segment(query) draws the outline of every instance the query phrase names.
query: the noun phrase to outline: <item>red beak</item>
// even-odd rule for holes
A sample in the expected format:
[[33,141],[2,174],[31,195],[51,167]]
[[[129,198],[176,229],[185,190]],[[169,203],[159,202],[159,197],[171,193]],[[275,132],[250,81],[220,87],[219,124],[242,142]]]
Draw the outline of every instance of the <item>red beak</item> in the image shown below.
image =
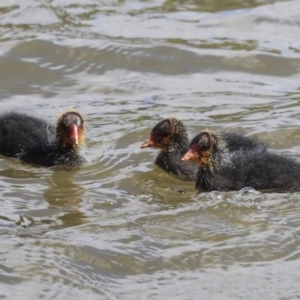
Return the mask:
[[191,150],[187,150],[189,151],[183,156],[181,160],[184,161],[188,161],[195,157],[195,155],[194,151],[190,149]]
[[75,124],[71,124],[73,125],[70,125],[70,138],[75,145],[78,145],[78,128]]
[[141,144],[140,148],[143,149],[149,147],[153,147],[153,141],[152,143],[151,138],[148,138],[145,142]]

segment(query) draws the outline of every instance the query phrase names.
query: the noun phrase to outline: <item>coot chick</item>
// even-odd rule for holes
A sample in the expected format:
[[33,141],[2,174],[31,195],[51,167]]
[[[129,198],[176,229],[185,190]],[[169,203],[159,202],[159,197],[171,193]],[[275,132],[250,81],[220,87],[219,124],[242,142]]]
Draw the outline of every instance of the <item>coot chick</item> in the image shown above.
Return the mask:
[[195,187],[201,191],[210,191],[214,190],[221,191],[239,190],[245,187],[251,187],[257,190],[273,191],[282,192],[300,190],[300,164],[293,159],[287,158],[272,152],[268,151],[264,148],[258,147],[251,149],[244,149],[230,153],[225,141],[223,134],[209,131],[205,131],[194,137],[190,145],[188,152],[183,156],[182,161],[187,161],[191,160],[195,162],[199,165]]
[[[185,163],[181,161],[182,156],[188,151],[189,145],[189,139],[187,130],[182,121],[174,117],[170,117],[163,120],[156,125],[152,130],[149,137],[141,146],[141,148],[153,147],[161,150],[156,158],[155,163],[156,165],[167,172],[177,175],[186,180],[195,180],[198,168],[197,164],[192,161]],[[230,152],[242,149],[253,149],[257,147],[263,149],[265,146],[246,137],[233,133],[224,133],[224,137],[228,148]]]
[[78,153],[84,142],[84,120],[81,113],[71,110],[61,114],[58,118],[56,127],[42,119],[19,112],[9,112],[5,113],[0,116],[0,154],[10,157],[17,158],[27,162],[45,166],[63,165],[68,166],[78,166],[84,164],[87,160]]
[[155,164],[162,169],[173,174],[178,175],[183,179],[188,180],[195,180],[197,171],[197,165],[191,161],[186,164],[181,161],[182,156],[186,153],[189,145],[188,133],[186,128],[182,121],[175,118],[167,118],[157,124],[152,130],[148,139],[143,143],[142,142],[141,148],[153,147],[161,150],[157,157],[156,156]]

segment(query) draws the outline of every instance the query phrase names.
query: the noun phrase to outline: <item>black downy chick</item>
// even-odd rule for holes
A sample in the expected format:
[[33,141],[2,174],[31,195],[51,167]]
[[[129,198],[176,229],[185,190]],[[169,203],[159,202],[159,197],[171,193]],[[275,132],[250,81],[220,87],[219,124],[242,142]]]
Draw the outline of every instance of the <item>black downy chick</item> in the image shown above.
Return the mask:
[[265,148],[257,147],[253,149],[243,149],[230,153],[223,134],[210,131],[205,131],[194,137],[190,145],[188,152],[183,156],[182,161],[193,161],[198,164],[199,168],[197,174],[195,188],[201,191],[224,191],[239,190],[245,187],[251,187],[257,190],[271,191],[276,192],[298,191],[300,188],[300,164],[293,159],[287,158],[272,152],[266,150]]
[[11,112],[5,113],[0,116],[0,154],[5,156],[17,158],[23,161],[35,164],[46,166],[62,165],[69,166],[78,166],[86,163],[86,159],[79,153],[81,148],[84,143],[84,120],[81,113],[71,110],[60,115],[57,120],[57,125],[55,126],[42,119],[19,112]]

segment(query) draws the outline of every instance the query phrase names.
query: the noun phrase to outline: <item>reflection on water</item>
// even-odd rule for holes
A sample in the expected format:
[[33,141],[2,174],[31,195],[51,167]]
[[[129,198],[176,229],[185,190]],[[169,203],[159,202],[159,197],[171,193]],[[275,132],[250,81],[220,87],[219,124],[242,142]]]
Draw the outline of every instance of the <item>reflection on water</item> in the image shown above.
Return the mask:
[[82,198],[81,198],[85,191],[85,189],[78,184],[74,183],[74,179],[75,173],[71,171],[56,171],[58,172],[53,172],[52,176],[47,180],[48,186],[47,190],[45,190],[43,195],[45,199],[48,203],[50,207],[54,207],[57,209],[59,206],[60,213],[64,213],[57,218],[62,222],[62,227],[74,226],[78,225],[83,224],[84,220],[84,214],[80,210],[80,203],[82,202]]
[[153,164],[157,150],[142,151],[139,146],[148,136],[153,126],[165,116],[179,116],[185,123],[193,136],[205,127],[237,132],[267,143],[281,154],[300,159],[299,52],[299,1],[257,1],[228,0],[198,1],[101,1],[87,0],[11,1],[5,0],[0,2],[0,92],[1,110],[17,109],[35,114],[51,121],[64,109],[74,106],[86,116],[86,154],[90,163],[76,170],[31,166],[10,158],[0,157],[0,298],[15,299],[134,299],[230,299],[296,299],[299,295],[300,202],[298,194],[262,193],[251,189],[228,193],[197,193],[193,184],[168,175]]

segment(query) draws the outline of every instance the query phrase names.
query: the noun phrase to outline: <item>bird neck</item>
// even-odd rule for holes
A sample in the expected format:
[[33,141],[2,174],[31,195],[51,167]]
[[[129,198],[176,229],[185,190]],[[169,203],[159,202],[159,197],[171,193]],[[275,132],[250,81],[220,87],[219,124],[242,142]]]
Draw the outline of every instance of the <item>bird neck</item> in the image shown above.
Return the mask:
[[188,135],[185,132],[184,134],[177,135],[179,134],[174,134],[170,139],[166,151],[179,153],[184,154],[186,153],[189,147]]
[[196,177],[196,179],[195,188],[201,191],[205,192],[212,191],[213,187],[212,171],[210,169],[206,168],[199,167]]
[[228,148],[224,138],[222,134],[215,133],[212,135],[213,143],[209,156],[207,158],[207,164],[203,166],[203,168],[212,171],[210,172],[217,171],[224,165],[230,162],[230,157]]

